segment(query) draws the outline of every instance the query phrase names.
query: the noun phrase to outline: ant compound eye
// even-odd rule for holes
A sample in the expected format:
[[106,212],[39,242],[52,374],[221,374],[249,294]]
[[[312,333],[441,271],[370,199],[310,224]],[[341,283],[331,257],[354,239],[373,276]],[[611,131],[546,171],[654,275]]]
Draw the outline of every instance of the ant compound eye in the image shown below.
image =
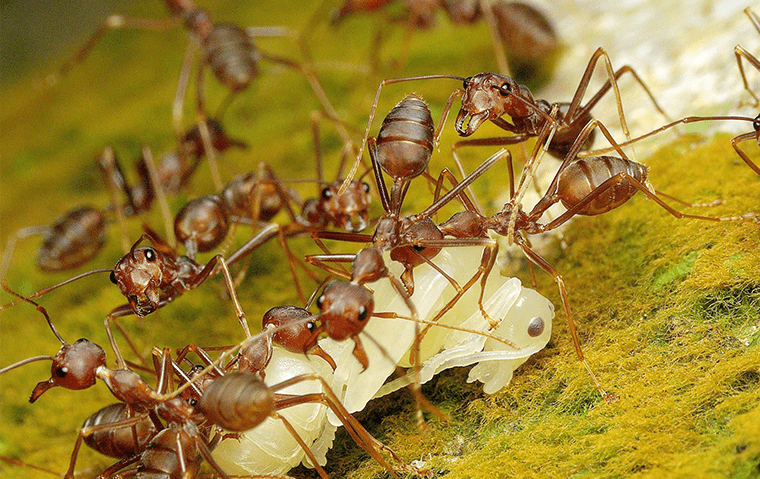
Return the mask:
[[760,113],[753,121],[753,127],[755,131],[760,131]]
[[359,307],[358,316],[357,316],[359,321],[363,322],[367,319],[368,315],[368,311],[366,307],[367,306],[361,306]]
[[368,183],[364,182],[362,184],[362,188],[365,193],[369,193],[370,189],[370,185]]
[[506,96],[510,94],[512,89],[511,90],[511,85],[508,83],[503,83],[499,88],[499,93],[504,96]]
[[415,251],[420,252],[424,251],[426,249],[424,246],[418,245],[413,245],[412,247]]
[[309,331],[313,331],[315,330],[317,326],[315,322],[314,321],[310,321],[306,323],[306,326]]
[[324,188],[321,193],[322,198],[328,200],[326,199],[330,199],[333,196],[332,191],[328,188]]
[[536,337],[540,336],[543,332],[545,327],[543,319],[540,317],[534,317],[530,322],[528,326],[528,335],[532,337]]
[[325,295],[324,294],[320,296],[319,296],[316,302],[318,308],[322,310],[322,306],[325,299]]
[[115,271],[111,271],[110,275],[109,277],[111,282],[115,285],[119,284],[118,283],[117,280],[115,276]]
[[55,375],[59,378],[65,378],[68,373],[68,368],[64,367],[60,367],[55,370]]
[[188,404],[191,406],[195,407],[198,403],[198,402],[195,398],[191,398],[188,400]]
[[150,248],[145,250],[145,257],[147,261],[152,262],[156,260],[156,253],[152,248],[151,250]]
[[463,88],[466,89],[468,88],[468,85],[472,77],[467,77],[463,82]]

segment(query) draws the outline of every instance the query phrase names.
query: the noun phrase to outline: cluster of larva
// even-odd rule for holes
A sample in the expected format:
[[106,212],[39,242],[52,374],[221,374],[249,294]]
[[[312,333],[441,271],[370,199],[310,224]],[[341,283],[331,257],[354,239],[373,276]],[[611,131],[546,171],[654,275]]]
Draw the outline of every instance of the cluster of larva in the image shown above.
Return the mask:
[[[115,28],[160,29],[183,26],[190,37],[170,111],[178,147],[155,165],[146,147],[133,172],[121,166],[108,147],[100,158],[108,207],[71,210],[49,227],[27,227],[10,234],[0,270],[11,281],[8,293],[18,297],[0,308],[6,317],[34,306],[54,337],[61,345],[58,354],[14,361],[0,371],[6,381],[31,362],[52,360],[51,377],[33,388],[31,403],[73,393],[48,388],[87,389],[103,381],[111,404],[92,414],[67,444],[74,451],[66,456],[67,476],[198,477],[202,470],[217,477],[270,475],[281,477],[302,462],[322,476],[336,428],[341,427],[390,475],[428,473],[377,440],[352,416],[374,398],[408,386],[415,400],[421,428],[423,411],[445,417],[423,394],[420,386],[445,369],[473,365],[468,380],[484,382],[483,392],[494,393],[508,385],[515,370],[550,340],[555,307],[539,294],[500,274],[496,265],[500,236],[555,281],[576,354],[602,398],[610,403],[619,399],[585,357],[571,310],[572,292],[556,267],[534,250],[530,237],[554,231],[575,216],[596,216],[615,209],[639,192],[676,217],[718,223],[758,221],[754,213],[741,211],[729,216],[685,213],[668,205],[675,199],[687,208],[695,207],[652,188],[647,167],[629,158],[622,147],[683,123],[730,120],[751,121],[754,131],[734,137],[733,145],[742,160],[760,174],[741,144],[757,138],[759,120],[737,116],[687,117],[631,139],[617,82],[632,77],[663,115],[654,95],[631,66],[616,67],[602,47],[593,52],[569,102],[543,101],[505,70],[517,63],[525,76],[554,60],[557,39],[550,21],[531,5],[504,1],[402,2],[406,30],[430,26],[436,11],[444,10],[455,24],[485,19],[502,73],[428,74],[379,81],[363,136],[325,80],[331,75],[316,68],[311,33],[288,27],[243,27],[215,21],[207,11],[186,0],[165,1],[171,16],[157,21],[113,15],[48,83],[53,91],[66,88],[108,31]],[[309,89],[308,100],[320,111],[295,122],[312,136],[317,178],[288,180],[276,162],[263,158],[256,133],[226,136],[222,119],[244,114],[234,106],[253,89],[266,62],[289,69]],[[87,298],[88,315],[105,318],[106,350],[86,338],[69,344],[55,327],[76,332],[63,316],[75,315],[84,294],[75,285],[90,281],[96,293],[112,300],[117,289],[125,305]],[[40,290],[16,283],[27,248],[17,242],[35,232],[47,235],[37,257],[40,268],[69,279]],[[416,93],[397,98],[378,129],[373,122],[387,86],[435,83],[446,92],[437,124],[427,103]],[[489,215],[471,192],[499,161],[507,165],[509,199],[499,211]],[[324,181],[320,122],[332,122],[343,158],[334,181]],[[546,154],[561,161],[534,207],[522,209],[537,167]],[[612,97],[625,139],[616,140],[605,124],[592,118],[602,99]],[[294,37],[298,58],[261,51],[254,41],[266,36]],[[105,229],[109,222],[119,223],[122,251],[114,266],[103,264]],[[299,300],[299,306],[250,305],[248,291],[260,298],[274,284],[291,286],[277,295]],[[466,173],[458,152],[465,147],[501,147]],[[386,2],[346,1],[332,17],[334,23],[353,13],[381,9]],[[90,469],[79,458],[81,442],[112,459],[110,467]],[[517,52],[511,37],[518,25],[533,33],[535,56]],[[440,155],[445,168],[437,175],[430,164],[442,139],[467,136]],[[521,174],[515,179],[511,146],[521,147],[533,140]],[[227,157],[255,153],[255,164],[228,174]],[[739,46],[735,52],[744,79],[746,63],[760,70],[760,61]],[[323,6],[316,9],[306,29],[324,28],[328,17]],[[203,312],[181,307],[186,299],[223,305]],[[261,332],[251,334],[248,320],[252,310],[263,310]],[[275,118],[290,117],[263,101],[255,113]],[[277,263],[285,279],[260,275],[261,264]],[[298,183],[317,183],[317,195],[302,201]],[[198,334],[201,326],[225,323],[223,333]],[[503,136],[475,135],[489,121]],[[69,294],[77,304],[64,315],[56,311]],[[211,70],[224,91],[207,88],[206,71]],[[607,151],[590,149],[599,134],[612,146]],[[67,271],[98,262],[101,268],[72,276]],[[222,274],[224,292],[211,288],[209,279]],[[566,211],[547,220],[546,211],[559,203]],[[201,190],[199,177],[208,171],[213,186]],[[599,87],[591,86],[597,69],[607,75]],[[185,128],[185,110],[192,111],[196,126]],[[212,119],[207,111],[218,95],[221,99]],[[451,108],[458,109],[451,129],[446,124]],[[50,354],[26,349],[19,356]],[[19,455],[30,471],[35,460]],[[399,365],[408,371],[389,380]],[[231,326],[230,307],[241,327]],[[185,96],[194,97],[193,107],[184,106]],[[348,158],[356,159],[348,172],[343,166]],[[154,327],[155,316],[170,326]],[[164,233],[153,225],[161,215]],[[382,66],[370,60],[374,76]],[[185,95],[192,78],[196,92]],[[282,170],[300,173],[300,164]],[[138,327],[130,316],[145,318]],[[380,50],[377,36],[371,51]]]

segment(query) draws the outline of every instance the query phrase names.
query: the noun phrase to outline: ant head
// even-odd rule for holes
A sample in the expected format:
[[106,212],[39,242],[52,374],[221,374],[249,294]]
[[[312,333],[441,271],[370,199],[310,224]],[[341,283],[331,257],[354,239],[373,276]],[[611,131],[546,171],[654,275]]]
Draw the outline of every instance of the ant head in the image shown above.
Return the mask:
[[114,267],[110,277],[111,281],[118,286],[121,293],[127,298],[134,313],[139,317],[143,317],[157,309],[159,301],[159,290],[163,277],[162,267],[165,258],[161,252],[152,247],[134,248],[119,260]]
[[[455,128],[460,136],[470,136],[486,121],[496,119],[507,113],[512,118],[527,117],[535,112],[531,106],[535,101],[527,87],[519,84],[509,77],[495,73],[480,73],[465,80],[463,84],[462,106],[455,121]],[[469,122],[465,127],[465,121],[469,114]]]
[[337,228],[342,228],[348,232],[358,232],[367,227],[371,198],[369,194],[370,188],[367,183],[353,180],[349,183],[343,194],[338,194],[343,181],[337,180],[323,189],[317,206],[326,217],[327,223],[333,223]]
[[[205,38],[213,28],[213,24],[209,15],[205,10],[198,8],[192,8],[188,9],[180,7],[176,9],[170,7],[173,13],[180,13],[187,28],[200,38]],[[169,4],[178,2],[168,2]]]
[[361,249],[356,255],[352,263],[352,283],[359,284],[372,283],[387,275],[388,273],[381,251],[377,247],[372,246]]
[[316,322],[316,315],[303,308],[292,306],[279,306],[271,309],[265,313],[262,319],[262,327],[267,328],[271,326],[276,329],[272,336],[274,342],[289,351],[299,353],[305,353],[316,344],[319,331]]
[[374,307],[374,301],[372,293],[359,285],[340,281],[334,281],[327,286],[316,302],[321,311],[319,317],[323,328],[330,338],[338,341],[355,337],[363,330],[372,314]]
[[414,222],[406,228],[402,228],[403,242],[410,245],[391,250],[391,259],[404,264],[407,269],[422,264],[425,258],[429,259],[433,257],[442,249],[438,247],[424,247],[424,240],[439,240],[444,238],[444,235],[434,222],[428,217],[424,217]]
[[59,386],[73,390],[87,389],[96,383],[96,372],[97,368],[106,364],[106,358],[105,353],[101,347],[85,339],[80,339],[72,344],[64,344],[52,360],[51,377],[48,381],[44,381],[37,384],[33,391],[29,401],[33,403],[46,391],[52,387]]

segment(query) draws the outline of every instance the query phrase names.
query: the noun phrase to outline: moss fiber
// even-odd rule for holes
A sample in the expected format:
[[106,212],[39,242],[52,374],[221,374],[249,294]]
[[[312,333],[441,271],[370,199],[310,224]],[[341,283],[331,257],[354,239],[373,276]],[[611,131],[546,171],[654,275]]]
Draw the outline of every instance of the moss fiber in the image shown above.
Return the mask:
[[[739,478],[760,477],[760,290],[757,225],[677,220],[639,194],[628,204],[601,217],[577,219],[565,233],[566,245],[549,258],[565,278],[586,357],[605,388],[621,397],[615,404],[604,403],[575,356],[563,311],[558,311],[550,346],[521,367],[509,387],[494,396],[484,396],[479,386],[465,383],[466,371],[446,372],[424,387],[425,395],[453,418],[445,423],[430,417],[426,433],[416,429],[412,402],[404,392],[372,404],[357,417],[375,434],[409,461],[418,460],[437,478],[574,477],[638,477]],[[185,45],[183,32],[114,32],[54,88],[38,89],[31,85],[61,64],[59,59],[16,76],[3,87],[0,121],[0,240],[27,225],[49,223],[57,215],[81,203],[105,205],[109,197],[92,165],[98,150],[112,143],[128,167],[144,142],[158,154],[172,148],[170,107]],[[413,36],[405,69],[365,72],[374,24],[370,18],[358,18],[335,34],[322,23],[313,28],[311,43],[319,76],[342,117],[362,131],[376,86],[383,77],[432,73],[470,74],[493,69],[486,27],[453,27],[441,17],[437,29]],[[250,143],[249,151],[233,151],[221,161],[225,180],[267,160],[283,178],[311,176],[309,112],[318,107],[304,80],[295,73],[264,62],[261,77],[234,102],[225,120],[229,133]],[[0,454],[64,472],[81,421],[112,400],[103,384],[86,391],[50,390],[34,406],[25,401],[36,383],[47,378],[49,363],[40,363],[0,376]],[[726,134],[710,138],[670,135],[671,142],[645,161],[656,189],[698,204],[722,198],[721,206],[697,209],[705,214],[725,216],[760,210],[760,178],[736,158]],[[143,320],[128,318],[123,323],[144,353],[154,346],[180,347],[187,343],[230,344],[242,338],[230,303],[224,299],[218,279]],[[103,316],[123,300],[103,274],[52,293],[41,300],[66,340],[84,337],[106,345]],[[281,251],[272,244],[255,253],[239,294],[249,318],[257,318],[271,306],[298,302]],[[24,305],[0,313],[0,354],[3,366],[32,355],[53,354],[59,346],[38,313]],[[287,25],[302,30],[319,5],[302,6],[295,16],[292,2],[218,2],[203,2],[214,18],[250,25]],[[37,238],[20,243],[6,280],[24,294],[66,278],[67,274],[43,275],[33,266]],[[388,477],[346,438],[341,436],[329,457],[328,470],[333,478]],[[406,93],[417,90],[430,103],[435,120],[455,83],[432,82],[387,87],[378,110],[381,116]],[[488,212],[499,208],[491,200],[504,189],[505,173],[498,166],[474,186]],[[90,265],[110,268],[121,255],[117,230],[111,227],[108,245]],[[90,477],[110,461],[84,448],[78,463],[79,477]],[[342,146],[328,126],[324,138],[328,178],[332,176]],[[297,50],[285,39],[259,41],[261,49],[297,58]],[[403,49],[403,34],[399,27],[383,46],[383,65]],[[0,463],[0,477],[51,477],[45,473]],[[145,2],[121,13],[156,17],[164,15],[162,4]],[[203,166],[191,184],[193,195],[214,190]],[[537,288],[558,305],[558,295],[552,279],[539,274]],[[432,171],[453,165],[446,153],[433,156]],[[212,107],[222,98],[222,90],[210,80],[209,96]],[[410,210],[429,202],[426,192],[410,196]],[[469,170],[486,156],[481,151],[465,154]],[[313,252],[307,240],[292,245],[296,251]],[[312,478],[313,472],[298,468],[292,475]],[[449,126],[442,150],[454,139]],[[139,222],[131,223],[131,235],[139,235]],[[176,209],[191,193],[172,200]],[[64,56],[75,48],[76,42],[62,48]],[[302,196],[312,195],[313,188],[303,187]],[[146,220],[159,226],[158,214]],[[527,284],[530,276],[517,272]]]

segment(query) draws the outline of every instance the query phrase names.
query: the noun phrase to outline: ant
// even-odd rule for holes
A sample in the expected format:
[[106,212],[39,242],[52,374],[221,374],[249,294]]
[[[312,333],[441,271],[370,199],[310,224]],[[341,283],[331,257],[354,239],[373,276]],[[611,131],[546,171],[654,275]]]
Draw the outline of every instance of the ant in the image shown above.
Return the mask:
[[[317,114],[312,119],[319,196],[302,202],[296,193],[284,186],[267,164],[260,163],[257,172],[238,176],[225,186],[219,195],[206,195],[192,200],[177,214],[174,224],[175,237],[184,244],[189,258],[194,259],[196,253],[210,251],[223,242],[232,223],[271,226],[270,220],[281,210],[285,210],[290,218],[290,224],[272,229],[257,240],[259,245],[275,236],[286,253],[299,297],[305,299],[294,265],[298,262],[312,279],[317,279],[290,251],[285,238],[334,226],[353,233],[364,229],[368,222],[368,212],[370,203],[369,184],[353,179],[344,193],[338,192],[343,181],[339,179],[347,156],[352,147],[351,142],[346,145],[336,180],[327,184],[323,178]],[[301,213],[296,215],[290,202],[300,203]]]
[[[466,137],[472,135],[485,121],[490,121],[513,136],[460,141],[452,147],[455,159],[459,165],[456,149],[462,146],[504,146],[520,143],[537,136],[547,123],[556,129],[547,151],[555,158],[564,159],[572,145],[584,127],[592,118],[590,112],[609,90],[613,90],[622,128],[626,138],[630,138],[617,81],[623,74],[628,73],[640,84],[656,108],[663,116],[667,116],[637,73],[628,64],[614,71],[609,56],[602,48],[598,48],[589,61],[571,102],[550,103],[544,100],[535,100],[530,90],[510,77],[496,73],[480,73],[467,78],[454,75],[431,75],[383,80],[379,85],[357,157],[348,178],[352,178],[361,160],[374,117],[381,90],[385,85],[409,81],[440,79],[451,79],[461,81],[464,87],[452,92],[443,111],[435,142],[437,147],[442,126],[447,118],[455,98],[461,97],[462,104],[455,121],[455,129],[460,136]],[[581,104],[599,59],[603,59],[608,80],[585,105]],[[589,149],[593,140],[593,136],[589,136],[582,148]],[[555,107],[559,110],[555,118],[550,117],[549,113]],[[505,120],[503,115],[508,115],[512,122]]]
[[44,272],[58,272],[77,268],[93,259],[102,248],[106,239],[106,216],[103,210],[90,206],[79,206],[58,217],[51,226],[33,226],[20,229],[12,236],[7,241],[0,267],[0,278],[5,276],[17,241],[29,236],[39,234],[43,234],[43,241],[37,253],[36,266]]
[[[507,238],[509,244],[516,243],[528,259],[554,278],[557,284],[567,317],[577,356],[588,372],[597,388],[607,401],[615,400],[616,396],[605,392],[584,357],[571,311],[566,287],[561,274],[550,264],[532,249],[526,235],[541,234],[555,229],[576,215],[593,216],[605,213],[622,205],[639,191],[677,218],[689,218],[716,222],[729,221],[757,221],[754,214],[737,217],[720,218],[682,213],[669,206],[661,197],[673,198],[662,193],[655,192],[648,179],[648,168],[628,158],[604,125],[596,120],[591,120],[581,131],[571,147],[543,196],[529,212],[525,212],[520,205],[520,197],[527,185],[529,170],[524,170],[516,191],[511,163],[509,161],[510,199],[499,212],[488,218],[473,210],[459,213],[439,226],[442,231],[463,241],[487,237],[486,232],[490,230]],[[595,156],[578,159],[577,155],[595,128],[600,130],[620,156]],[[547,151],[550,140],[549,135],[550,129],[547,124],[539,136],[532,155],[534,161],[540,151]],[[557,203],[561,203],[567,210],[547,224],[538,223],[548,208]],[[493,266],[493,261],[484,255],[482,264],[476,275],[486,275]],[[556,105],[550,113],[554,115],[557,110]]]
[[[247,330],[247,321],[237,298],[227,261],[218,253],[203,265],[184,255],[177,255],[176,251],[144,224],[145,233],[132,246],[129,252],[118,261],[113,269],[100,269],[87,272],[32,294],[29,298],[33,299],[89,275],[108,271],[111,281],[128,300],[128,304],[113,309],[106,317],[105,324],[111,346],[116,356],[117,364],[124,367],[125,363],[111,331],[110,323],[121,317],[133,314],[139,317],[143,317],[168,304],[186,292],[197,288],[209,277],[216,274],[216,267],[221,268],[239,320],[242,326]],[[231,264],[248,254],[260,244],[257,236],[235,252],[229,262]],[[271,236],[272,230],[277,227],[272,226],[263,230],[261,236]],[[117,321],[117,326],[127,338],[131,348],[137,353],[136,349]],[[150,241],[153,246],[137,247],[145,240]],[[13,306],[19,301],[0,306],[0,310]]]
[[[760,113],[757,117],[734,116],[730,115],[722,116],[693,116],[685,117],[667,124],[648,133],[619,145],[626,146],[650,137],[678,125],[704,121],[742,121],[751,122],[753,131],[740,134],[731,139],[732,146],[738,155],[756,174],[760,175],[760,166],[753,162],[739,144],[746,141],[755,140],[760,146]],[[742,58],[760,72],[760,60],[739,45],[734,48],[738,67],[743,81],[744,87],[756,101],[753,106],[757,107],[760,103],[757,96],[749,87],[742,62]],[[760,34],[760,19],[749,6],[744,11]],[[611,150],[601,149],[589,153],[602,154]]]
[[[207,11],[197,6],[190,0],[164,0],[171,15],[168,19],[161,20],[125,17],[120,15],[110,15],[87,41],[61,68],[58,73],[47,78],[48,85],[56,83],[58,78],[84,59],[101,38],[111,29],[130,28],[157,30],[176,26],[180,20],[190,33],[191,41],[188,46],[173,104],[173,122],[176,135],[181,131],[184,97],[190,74],[190,68],[196,49],[200,48],[202,57],[197,73],[197,91],[198,127],[205,146],[211,144],[209,130],[205,122],[204,74],[207,67],[211,69],[216,79],[230,91],[222,105],[221,112],[241,90],[246,89],[259,73],[259,61],[267,60],[298,71],[304,75],[328,117],[338,120],[338,116],[308,63],[302,64],[292,60],[263,52],[254,45],[254,38],[272,36],[298,36],[281,27],[257,28],[253,27],[243,28],[233,24],[213,22]],[[214,157],[209,156],[214,184],[218,190],[222,184]],[[339,122],[338,129],[344,140],[348,142],[348,133]],[[306,52],[306,47],[298,40],[301,50]],[[205,148],[211,154],[211,148]]]
[[[464,189],[507,153],[503,150],[497,152],[460,183],[438,199],[438,188],[435,202],[419,214],[401,217],[400,211],[412,179],[425,174],[432,152],[434,141],[437,136],[429,109],[422,99],[413,94],[407,96],[394,107],[385,118],[377,137],[368,139],[368,146],[377,185],[385,213],[378,221],[372,235],[337,233],[319,231],[314,234],[314,238],[350,241],[371,244],[355,254],[333,255],[325,248],[326,255],[307,255],[306,261],[339,276],[346,276],[343,272],[326,264],[326,262],[352,262],[352,272],[348,283],[338,281],[328,285],[317,301],[323,320],[323,328],[329,331],[331,317],[343,318],[350,311],[352,319],[350,323],[357,329],[363,328],[371,314],[370,297],[362,301],[359,296],[363,285],[386,277],[407,306],[415,323],[415,331],[418,332],[418,315],[414,304],[410,298],[414,291],[413,268],[423,263],[428,263],[450,281],[456,289],[462,290],[456,281],[430,261],[448,242],[430,217],[455,197],[470,205],[461,194]],[[390,251],[390,258],[401,263],[405,270],[399,281],[387,268],[382,254]],[[353,354],[366,369],[368,359],[355,333],[348,332],[355,344]],[[419,404],[428,404],[419,391],[419,383],[415,383],[414,393]],[[383,179],[383,170],[394,180],[389,193]],[[359,302],[346,303],[347,291],[353,291]],[[415,334],[413,356],[418,358],[419,336]],[[438,187],[450,173],[444,171],[439,177]],[[417,414],[421,421],[421,410]],[[485,315],[481,302],[479,306]]]
[[[51,226],[32,226],[17,231],[7,242],[0,268],[0,277],[4,277],[18,240],[36,234],[43,234],[43,241],[37,253],[36,266],[44,272],[60,272],[77,268],[91,261],[105,244],[108,220],[107,215],[113,212],[122,229],[122,238],[128,237],[124,221],[125,217],[137,215],[149,210],[158,190],[151,180],[149,163],[152,163],[150,152],[147,148],[134,164],[140,181],[132,187],[128,184],[120,164],[111,147],[106,147],[97,160],[97,164],[106,181],[114,203],[102,209],[87,205],[77,207],[57,218]],[[164,192],[174,195],[185,186],[195,171],[205,151],[198,128],[194,127],[185,134],[177,151],[163,155],[157,170],[157,176]],[[247,148],[245,142],[227,137],[220,123],[215,120],[207,120],[207,126],[212,135],[212,143],[215,150],[222,152],[231,147]],[[126,198],[126,204],[121,205],[117,197],[117,191],[122,191]],[[124,238],[124,252],[129,251],[129,241]]]
[[[403,15],[390,21],[406,23],[405,49],[397,64],[402,67],[405,62],[412,31],[416,29],[431,29],[434,25],[437,10],[444,10],[452,23],[456,25],[474,24],[485,18],[490,30],[497,62],[500,71],[505,74],[511,71],[516,78],[533,83],[539,82],[550,76],[558,58],[559,42],[555,29],[545,13],[526,3],[499,1],[494,3],[478,0],[440,0],[423,2],[405,0]],[[378,10],[392,1],[388,0],[345,0],[342,5],[332,12],[330,21],[332,25],[337,25],[350,15],[360,12],[370,12]],[[380,27],[376,35],[372,49],[372,58],[377,59],[381,37],[384,28]],[[372,64],[374,70],[378,65]]]
[[[164,391],[171,380],[171,374],[166,355],[160,367],[156,363],[157,389],[153,389],[132,370],[122,368],[115,370],[107,368],[105,352],[100,346],[85,339],[80,339],[72,344],[66,342],[57,331],[44,307],[10,290],[3,280],[2,285],[5,290],[36,307],[45,318],[51,330],[62,345],[55,357],[39,356],[20,361],[0,370],[0,374],[41,359],[52,361],[50,380],[39,382],[31,394],[30,403],[34,403],[48,390],[57,386],[72,390],[80,390],[92,387],[98,379],[102,380],[113,394],[124,406],[116,405],[108,406],[87,419],[78,436],[65,477],[73,478],[76,459],[82,441],[95,444],[94,449],[107,455],[118,457],[122,459],[100,476],[104,477],[140,459],[150,458],[146,453],[159,441],[179,429],[172,424],[166,429],[159,418],[169,421],[183,421],[182,431],[186,434],[191,433],[192,448],[184,445],[182,454],[177,454],[184,470],[187,466],[181,457],[187,458],[188,464],[196,461],[194,456],[202,455],[222,477],[228,477],[214,461],[208,449],[214,445],[214,441],[206,441],[191,420],[194,412],[191,406],[179,398],[164,395]],[[163,460],[152,457],[157,467],[168,467],[165,455]],[[122,428],[127,431],[118,432]]]

